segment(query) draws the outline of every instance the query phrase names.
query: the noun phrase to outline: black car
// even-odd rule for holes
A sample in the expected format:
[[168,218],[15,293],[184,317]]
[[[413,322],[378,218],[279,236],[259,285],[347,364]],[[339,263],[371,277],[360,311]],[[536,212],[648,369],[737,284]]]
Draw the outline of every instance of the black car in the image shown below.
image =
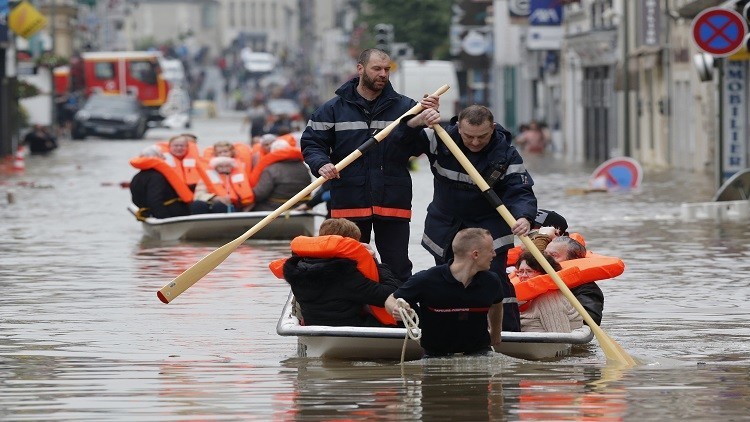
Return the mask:
[[148,115],[136,97],[125,95],[92,94],[81,109],[75,114],[72,132],[73,139],[83,139],[89,135],[97,135],[111,137],[120,137],[136,139],[141,139],[148,128]]

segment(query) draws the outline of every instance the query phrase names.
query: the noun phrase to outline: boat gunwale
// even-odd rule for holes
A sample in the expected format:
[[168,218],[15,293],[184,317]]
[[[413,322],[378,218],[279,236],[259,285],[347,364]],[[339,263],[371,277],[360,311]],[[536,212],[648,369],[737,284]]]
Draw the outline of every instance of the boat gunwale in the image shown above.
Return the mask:
[[[138,220],[142,223],[149,226],[165,226],[173,224],[197,222],[211,222],[222,221],[245,220],[256,219],[260,221],[274,211],[252,211],[244,212],[240,211],[231,213],[219,213],[197,214],[159,219],[152,217],[148,217],[144,220]],[[317,217],[319,214],[306,211],[287,211],[278,218],[290,218]],[[128,207],[128,210],[134,217],[138,211],[138,207],[131,203]]]
[[[333,337],[357,337],[380,338],[405,338],[407,329],[396,327],[392,328],[384,327],[359,327],[307,326],[299,325],[299,321],[292,314],[292,293],[290,293],[277,325],[277,334],[282,336]],[[569,333],[516,332],[502,331],[501,336],[502,342],[509,343],[551,343],[582,344],[590,343],[594,336],[589,326],[585,325]]]

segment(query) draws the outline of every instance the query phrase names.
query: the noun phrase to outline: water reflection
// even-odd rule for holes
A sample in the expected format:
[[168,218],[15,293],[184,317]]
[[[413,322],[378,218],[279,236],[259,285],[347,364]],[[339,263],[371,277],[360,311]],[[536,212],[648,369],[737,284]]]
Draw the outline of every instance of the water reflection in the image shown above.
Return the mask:
[[292,408],[284,414],[294,420],[366,419],[405,420],[622,420],[628,411],[625,389],[615,384],[623,375],[623,368],[608,367],[600,368],[590,366],[576,367],[527,364],[504,357],[475,358],[434,359],[406,364],[403,370],[392,364],[330,362],[293,359],[282,362],[289,371],[283,374],[295,382],[295,392],[292,396]]

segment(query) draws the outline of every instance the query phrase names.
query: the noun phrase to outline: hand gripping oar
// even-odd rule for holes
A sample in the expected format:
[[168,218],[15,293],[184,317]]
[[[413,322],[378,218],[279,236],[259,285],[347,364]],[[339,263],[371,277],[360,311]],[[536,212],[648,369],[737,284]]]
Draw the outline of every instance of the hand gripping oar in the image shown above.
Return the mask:
[[[531,240],[524,234],[520,239],[526,247],[551,277],[558,288],[583,318],[592,330],[604,352],[607,359],[629,366],[636,366],[635,360],[598,326],[579,302]],[[484,195],[497,210],[508,225],[512,227],[516,222],[516,220],[494,192],[444,129],[439,125],[434,125],[433,128],[437,134],[477,185]]]
[[[224,261],[237,247],[259,231],[274,219],[310,194],[314,190],[325,182],[325,178],[321,176],[312,183],[260,221],[239,237],[210,253],[185,271],[157,292],[157,296],[163,303],[169,303],[175,298],[198,281]],[[361,156],[367,150],[381,141],[397,126],[402,118],[410,115],[417,114],[423,110],[422,104],[417,104],[391,123],[334,166],[339,172]],[[449,89],[449,85],[443,85],[432,95],[439,96]]]

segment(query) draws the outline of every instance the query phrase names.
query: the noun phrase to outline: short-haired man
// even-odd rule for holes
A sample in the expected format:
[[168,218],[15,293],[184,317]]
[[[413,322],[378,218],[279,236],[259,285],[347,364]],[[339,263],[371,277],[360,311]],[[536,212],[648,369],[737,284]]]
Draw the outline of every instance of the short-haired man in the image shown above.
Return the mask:
[[[599,325],[602,319],[604,302],[603,290],[594,282],[589,282],[571,289],[570,290],[583,306],[595,322]],[[585,258],[587,254],[586,246],[568,236],[560,236],[553,239],[545,248],[545,252],[551,256],[558,262],[567,261],[573,259]]]
[[481,227],[490,231],[497,256],[492,262],[491,269],[499,275],[506,300],[504,307],[503,331],[520,331],[520,317],[514,289],[506,274],[507,251],[514,245],[514,235],[520,236],[528,233],[531,223],[537,215],[537,202],[533,190],[533,180],[525,168],[521,156],[511,144],[511,134],[494,121],[493,113],[486,107],[474,104],[462,110],[457,118],[445,130],[471,162],[490,187],[517,220],[513,227],[508,227],[495,208],[480,190],[460,163],[431,129],[424,129],[412,155],[417,156],[423,153],[427,155],[434,178],[434,192],[432,201],[428,207],[422,244],[434,257],[437,265],[447,262],[451,259],[451,242],[457,231],[466,227]]
[[386,300],[385,307],[396,319],[399,314],[397,298],[404,299],[411,307],[415,307],[419,315],[422,335],[421,344],[427,357],[439,357],[456,353],[479,354],[491,351],[490,346],[500,342],[503,315],[502,306],[503,297],[500,278],[495,272],[489,271],[495,252],[492,236],[488,230],[480,228],[467,228],[458,232],[452,241],[453,259],[449,262],[415,274]]
[[363,156],[339,173],[334,166],[360,147],[378,131],[386,127],[418,103],[396,92],[389,81],[391,59],[385,51],[377,49],[367,49],[360,54],[357,64],[357,76],[343,84],[336,92],[336,96],[318,108],[312,115],[300,141],[304,159],[315,177],[322,176],[331,181],[329,208],[332,217],[351,219],[361,228],[363,243],[370,243],[371,231],[375,234],[375,244],[382,259],[402,281],[411,276],[412,264],[408,256],[411,212],[412,184],[408,168],[412,145],[404,139],[419,134],[414,125],[437,123],[439,100],[437,96],[428,96],[419,100],[426,111],[395,128],[389,136],[365,152]]

